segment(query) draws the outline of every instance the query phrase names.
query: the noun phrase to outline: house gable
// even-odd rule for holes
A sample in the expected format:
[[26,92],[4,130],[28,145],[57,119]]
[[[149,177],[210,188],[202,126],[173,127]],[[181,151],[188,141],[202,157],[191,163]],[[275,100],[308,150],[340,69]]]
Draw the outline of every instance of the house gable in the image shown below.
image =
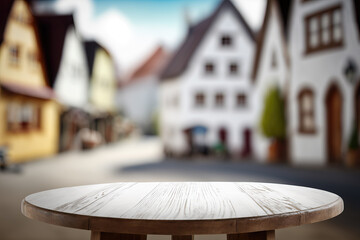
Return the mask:
[[189,28],[189,31],[187,36],[182,44],[167,65],[161,75],[161,80],[170,79],[178,76],[182,74],[187,68],[193,56],[199,45],[203,40],[209,29],[216,21],[221,12],[225,9],[231,11],[244,28],[250,39],[255,40],[254,34],[238,10],[233,4],[230,0],[223,0],[214,12],[214,13],[207,18],[203,20],[196,25]]
[[86,105],[88,100],[88,89],[89,85],[87,63],[85,51],[82,43],[77,33],[75,28],[72,26],[68,28],[66,33],[62,55],[62,57],[59,68],[58,73],[55,80],[54,89],[60,101],[71,106],[82,107]]
[[184,72],[186,80],[198,79],[200,81],[208,81],[211,79],[219,81],[240,79],[248,81],[250,75],[249,71],[250,69],[254,46],[254,40],[248,35],[247,30],[241,22],[239,22],[237,16],[231,8],[225,7],[220,10],[220,11],[216,18],[205,34],[202,41],[197,47],[189,61],[189,66]]
[[[271,41],[273,45],[278,45],[280,48],[278,53],[275,46],[272,46],[273,49],[271,55],[275,54],[278,61],[280,57],[281,58],[285,59],[287,65],[289,65],[289,59],[287,51],[287,29],[288,15],[284,15],[284,9],[289,9],[291,4],[284,6],[284,5],[282,0],[268,0],[263,25],[258,37],[256,51],[252,70],[251,77],[253,81],[256,81],[258,72],[259,70],[259,66],[264,59],[270,53],[264,53],[264,50]],[[272,41],[275,36],[276,40]],[[274,56],[270,56],[271,58]]]
[[115,103],[116,85],[115,74],[112,59],[109,53],[105,49],[100,47],[95,50],[94,56],[90,87],[90,97],[91,103],[100,109],[107,111],[115,111]]
[[4,29],[3,40],[0,49],[0,81],[5,83],[20,84],[25,86],[38,87],[45,86],[47,85],[47,81],[43,63],[42,52],[39,41],[35,20],[28,5],[27,1],[21,0],[14,1],[14,2]]

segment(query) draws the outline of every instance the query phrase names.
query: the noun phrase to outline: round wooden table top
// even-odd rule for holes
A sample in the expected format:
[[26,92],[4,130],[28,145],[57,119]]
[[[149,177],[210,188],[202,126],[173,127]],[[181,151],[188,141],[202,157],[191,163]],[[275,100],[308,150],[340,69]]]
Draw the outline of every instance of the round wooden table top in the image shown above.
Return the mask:
[[321,190],[297,186],[277,184],[237,182],[163,182],[133,183],[127,182],[62,188],[37,193],[27,196],[22,203],[22,213],[27,217],[49,223],[63,226],[105,232],[140,234],[166,234],[170,235],[207,234],[224,234],[263,231],[323,221],[338,215],[343,211],[343,201],[338,195]]

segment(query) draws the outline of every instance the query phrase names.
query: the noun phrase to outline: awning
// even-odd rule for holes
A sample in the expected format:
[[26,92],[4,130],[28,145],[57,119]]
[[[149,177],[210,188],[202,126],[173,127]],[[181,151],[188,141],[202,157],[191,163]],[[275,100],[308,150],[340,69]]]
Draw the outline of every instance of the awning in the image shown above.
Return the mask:
[[183,131],[186,132],[194,134],[206,134],[206,133],[208,130],[208,128],[202,125],[195,125],[193,126],[188,128]]
[[7,83],[1,82],[3,83],[0,83],[1,88],[12,93],[23,95],[25,96],[43,99],[49,100],[47,99],[53,99],[55,96],[55,94],[51,88],[45,86],[37,87],[33,87],[12,83]]

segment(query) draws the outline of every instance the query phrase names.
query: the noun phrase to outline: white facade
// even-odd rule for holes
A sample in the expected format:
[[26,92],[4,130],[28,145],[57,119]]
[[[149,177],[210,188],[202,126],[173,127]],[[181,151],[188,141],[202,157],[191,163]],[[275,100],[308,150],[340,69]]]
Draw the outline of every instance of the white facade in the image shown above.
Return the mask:
[[[359,33],[355,21],[353,1],[346,0],[306,1],[296,0],[292,10],[292,17],[289,28],[289,51],[291,66],[291,73],[290,77],[291,81],[289,95],[289,134],[291,159],[294,164],[326,164],[329,158],[329,150],[328,139],[330,139],[329,130],[329,117],[327,117],[327,98],[331,85],[340,91],[340,109],[341,133],[339,137],[341,144],[341,151],[343,156],[347,148],[353,122],[355,118],[354,113],[354,100],[355,88],[359,80],[357,76],[356,83],[350,83],[346,78],[344,72],[349,60],[352,60],[359,69],[360,63],[360,56]],[[334,18],[332,21],[340,26],[339,29],[333,30],[328,33],[322,32],[322,39],[310,38],[310,43],[313,48],[321,44],[325,45],[332,41],[328,34],[332,33],[335,42],[343,41],[340,46],[311,52],[307,53],[306,34],[306,18],[321,11],[335,7],[335,13],[327,15]],[[314,114],[313,120],[309,119],[307,125],[313,128],[313,131],[304,132],[300,131],[300,101],[299,95],[303,89],[310,89],[313,94],[313,103],[309,107],[313,106]],[[321,17],[321,24],[329,24],[323,14]],[[312,30],[316,30],[317,23],[310,23]]]
[[54,86],[54,90],[59,101],[64,104],[73,107],[85,107],[88,101],[88,93],[89,89],[88,72],[85,51],[82,43],[74,27],[71,26],[67,31],[64,42],[63,50],[58,72],[55,82]]
[[254,97],[256,104],[254,104],[255,121],[257,121],[254,130],[254,139],[257,143],[253,145],[257,159],[262,160],[266,160],[270,141],[269,139],[265,138],[261,132],[260,123],[263,111],[264,103],[267,92],[273,87],[279,87],[285,96],[289,82],[289,64],[287,60],[287,52],[283,26],[278,6],[276,1],[269,1],[266,14],[268,14],[264,22],[263,37],[260,42],[261,46],[258,45],[257,51],[260,51],[256,71],[256,75],[254,76]]
[[[253,58],[255,43],[232,9],[228,7],[223,7],[210,26],[202,40],[195,50],[185,71],[179,76],[174,79],[167,79],[162,82],[160,91],[161,125],[162,138],[166,149],[176,154],[180,154],[189,150],[188,144],[184,130],[196,126],[203,126],[208,129],[204,140],[207,146],[211,147],[219,141],[219,130],[224,127],[227,137],[227,146],[230,152],[238,153],[243,149],[245,129],[253,129],[256,124],[255,120],[253,94],[254,88],[250,75]],[[220,45],[223,35],[231,36],[232,47]],[[246,104],[237,107],[237,94],[242,94],[246,96]],[[196,106],[196,96],[199,92],[204,95],[204,102],[203,106]],[[223,106],[216,106],[216,94],[223,94]],[[213,73],[205,73],[205,65],[210,62],[213,66]],[[238,72],[233,74],[229,73],[230,64],[237,64]]]
[[157,111],[158,76],[151,75],[153,76],[145,76],[132,83],[121,88],[117,92],[117,98],[118,106],[124,113],[127,117],[143,130],[149,130],[151,127],[151,121]]

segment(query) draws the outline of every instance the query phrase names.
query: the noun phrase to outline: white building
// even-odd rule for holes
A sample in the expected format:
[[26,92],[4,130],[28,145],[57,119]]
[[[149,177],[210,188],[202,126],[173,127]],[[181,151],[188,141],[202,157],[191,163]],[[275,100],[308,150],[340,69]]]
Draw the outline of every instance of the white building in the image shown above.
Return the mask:
[[158,112],[158,100],[159,76],[160,73],[163,69],[169,58],[169,54],[160,46],[137,68],[133,72],[128,79],[127,79],[118,86],[117,97],[117,105],[127,118],[128,118],[145,133],[153,133],[154,130],[152,124],[155,117]]
[[[360,66],[359,1],[342,0],[310,1],[298,0],[293,2],[291,13],[291,20],[289,24],[289,39],[288,46],[291,66],[290,87],[288,95],[289,109],[288,130],[290,146],[290,157],[293,163],[324,164],[328,162],[337,162],[344,156],[355,119],[359,127],[360,111],[359,112],[360,98],[359,70]],[[355,77],[351,80],[345,73],[355,69]]]
[[42,14],[36,16],[42,46],[44,50],[45,63],[50,85],[54,90],[58,101],[62,106],[62,112],[60,118],[60,151],[67,150],[80,147],[80,139],[78,135],[81,129],[88,126],[88,119],[87,115],[83,110],[88,104],[89,83],[87,62],[85,50],[81,38],[77,32],[74,23],[73,16],[70,14],[62,15]]
[[[262,116],[265,98],[267,91],[273,87],[279,87],[285,98],[288,90],[289,82],[289,70],[290,65],[287,48],[287,26],[289,14],[290,1],[268,0],[262,27],[257,39],[257,43],[252,72],[252,79],[254,82],[254,97],[259,104],[255,104],[255,119],[259,122]],[[270,142],[270,140],[264,137],[258,124],[254,129],[254,136],[256,143],[254,147],[257,159],[264,160],[267,158],[267,154]]]
[[252,154],[253,141],[252,134],[253,129],[256,124],[254,108],[256,103],[253,99],[254,86],[251,77],[252,64],[255,47],[255,41],[253,33],[238,10],[230,0],[224,0],[210,16],[189,29],[188,35],[163,72],[160,93],[160,102],[161,114],[160,118],[162,138],[166,152],[177,155],[199,150],[204,152],[216,145],[226,146],[229,152],[237,155],[248,156]]

